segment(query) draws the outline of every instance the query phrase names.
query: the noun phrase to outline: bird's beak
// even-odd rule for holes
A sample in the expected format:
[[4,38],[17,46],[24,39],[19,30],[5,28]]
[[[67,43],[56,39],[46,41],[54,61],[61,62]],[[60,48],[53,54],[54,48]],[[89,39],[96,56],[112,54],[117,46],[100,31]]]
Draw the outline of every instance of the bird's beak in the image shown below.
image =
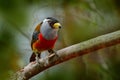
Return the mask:
[[56,29],[60,29],[61,28],[61,24],[60,23],[56,23],[52,26]]

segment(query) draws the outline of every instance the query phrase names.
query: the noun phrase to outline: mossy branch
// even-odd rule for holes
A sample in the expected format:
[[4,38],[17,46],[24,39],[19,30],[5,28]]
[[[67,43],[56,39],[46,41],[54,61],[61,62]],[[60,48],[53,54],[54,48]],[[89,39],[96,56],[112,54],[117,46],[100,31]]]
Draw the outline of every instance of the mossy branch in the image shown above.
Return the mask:
[[27,80],[39,73],[49,68],[50,67],[54,66],[58,64],[66,61],[76,57],[81,56],[94,51],[104,48],[115,45],[120,43],[120,29],[119,31],[113,32],[108,34],[102,35],[92,39],[76,44],[65,48],[57,51],[57,55],[60,57],[58,57],[53,54],[44,58],[43,58],[38,61],[42,64],[35,63],[37,62],[32,62],[30,63],[22,69],[15,74],[17,75],[16,78],[18,80]]

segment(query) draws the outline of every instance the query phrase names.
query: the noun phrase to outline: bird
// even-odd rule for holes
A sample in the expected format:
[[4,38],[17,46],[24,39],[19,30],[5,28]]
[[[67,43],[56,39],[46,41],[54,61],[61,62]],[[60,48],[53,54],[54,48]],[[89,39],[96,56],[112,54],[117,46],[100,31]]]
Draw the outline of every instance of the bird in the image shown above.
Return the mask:
[[59,21],[56,19],[52,17],[48,17],[46,18],[42,21],[42,22],[38,24],[34,30],[33,35],[32,33],[32,37],[31,44],[32,54],[29,61],[31,62],[36,61],[38,64],[39,62],[40,57],[41,59],[41,52],[45,51],[46,50],[51,54],[55,53],[56,55],[56,51],[54,50],[54,46],[58,38],[58,33],[61,27],[62,27]]

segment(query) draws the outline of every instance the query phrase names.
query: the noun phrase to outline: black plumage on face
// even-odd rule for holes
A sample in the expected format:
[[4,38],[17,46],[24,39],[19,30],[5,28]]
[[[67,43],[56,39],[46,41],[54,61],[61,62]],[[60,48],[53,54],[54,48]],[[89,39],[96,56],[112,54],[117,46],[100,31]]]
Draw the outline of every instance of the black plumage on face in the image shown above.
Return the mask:
[[59,23],[59,21],[54,18],[50,17],[46,18],[49,19],[48,22],[53,29],[54,27],[52,26],[56,23]]

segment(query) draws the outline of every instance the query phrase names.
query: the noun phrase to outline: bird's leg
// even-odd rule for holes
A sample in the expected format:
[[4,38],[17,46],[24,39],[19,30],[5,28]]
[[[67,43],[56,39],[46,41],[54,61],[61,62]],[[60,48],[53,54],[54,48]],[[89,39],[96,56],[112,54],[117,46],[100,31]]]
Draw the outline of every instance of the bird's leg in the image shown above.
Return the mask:
[[[50,55],[48,60],[49,62],[50,63],[51,63],[56,59],[60,58],[57,53],[57,52],[52,49],[50,49],[47,51],[51,54],[48,55]],[[53,54],[53,55],[52,56],[52,54]]]
[[35,58],[37,63],[39,63],[39,58],[37,53]]
[[56,51],[52,50],[54,49],[50,49],[48,51],[50,54],[49,55],[53,54],[54,52],[56,56],[57,55]]
[[39,60],[40,58],[40,53],[35,53],[36,57],[35,56],[36,62],[40,64]]
[[56,51],[52,49],[50,49],[48,50],[49,54],[49,55],[53,54],[58,57],[60,56],[58,56]]

